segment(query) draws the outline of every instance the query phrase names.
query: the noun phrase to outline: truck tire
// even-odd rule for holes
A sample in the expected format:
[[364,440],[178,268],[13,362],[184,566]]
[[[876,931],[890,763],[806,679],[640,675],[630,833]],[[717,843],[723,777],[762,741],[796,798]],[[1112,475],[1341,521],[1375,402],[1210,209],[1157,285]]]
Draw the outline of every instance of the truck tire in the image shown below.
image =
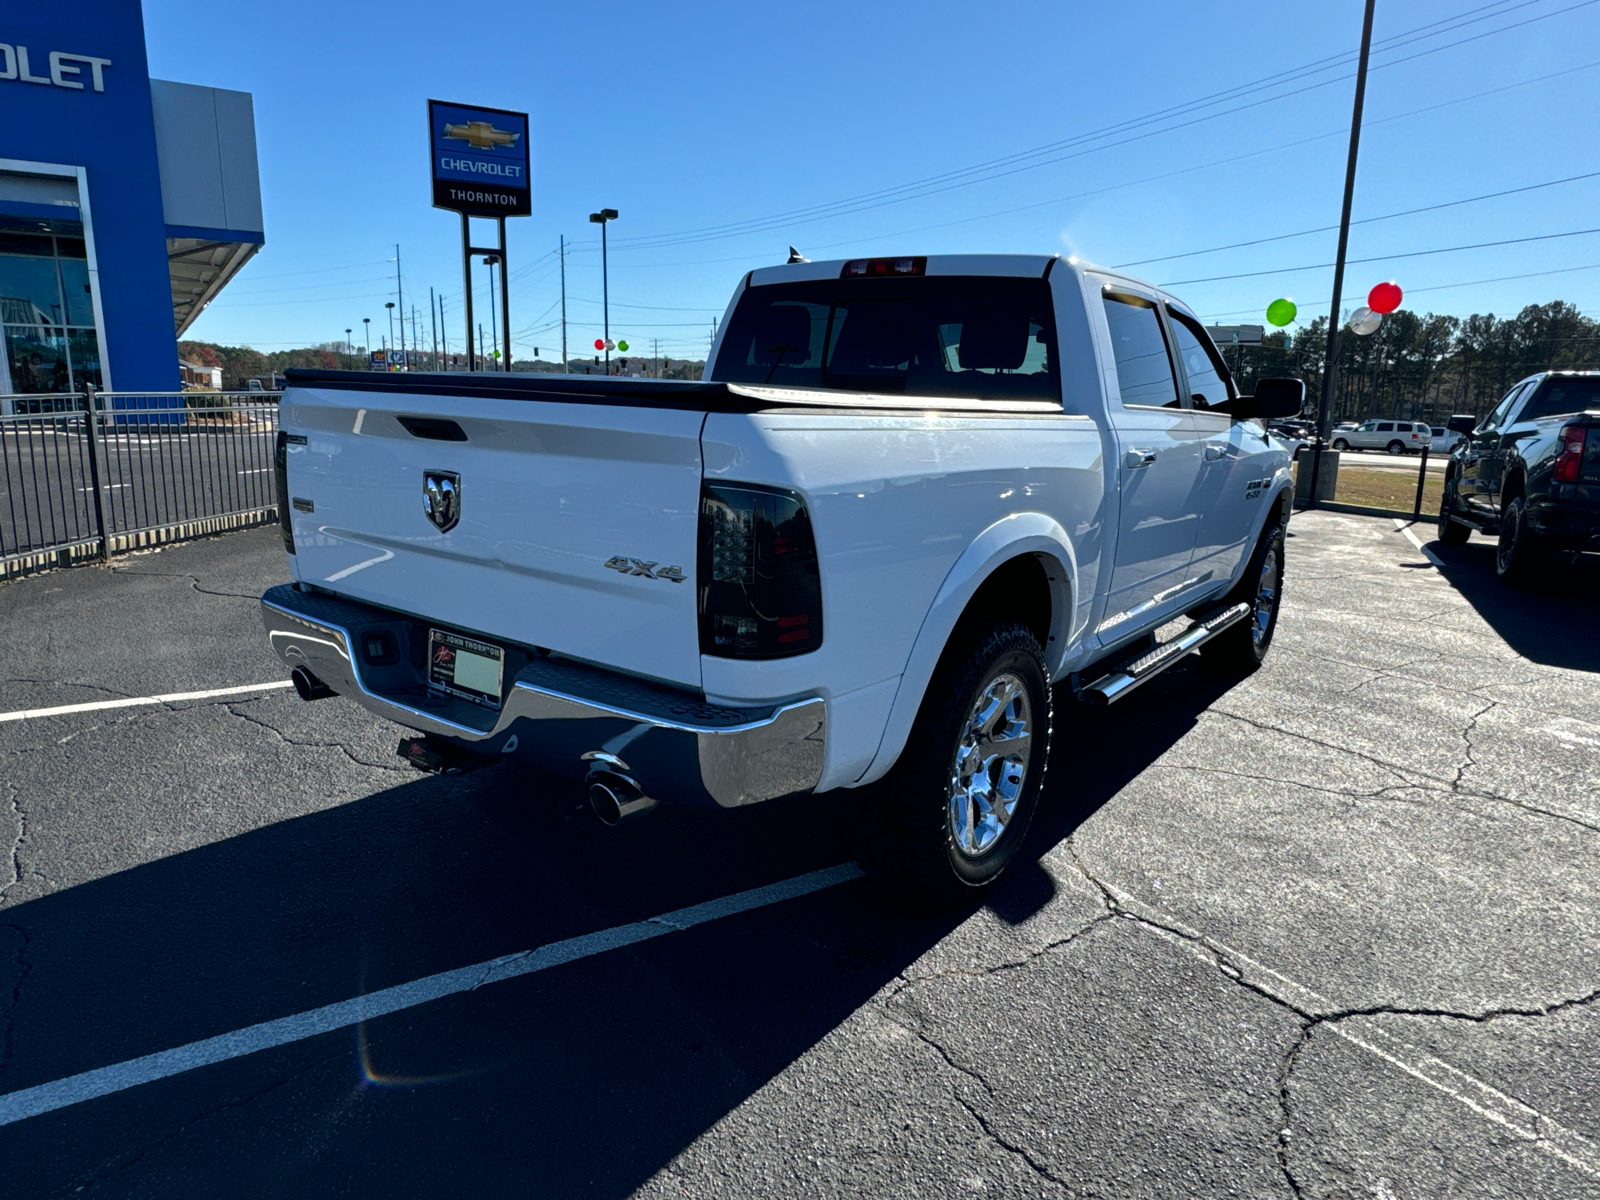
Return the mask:
[[1285,543],[1283,526],[1272,520],[1264,531],[1240,581],[1222,602],[1223,608],[1242,603],[1251,604],[1251,613],[1204,645],[1200,653],[1202,663],[1208,672],[1221,677],[1237,677],[1255,671],[1264,660],[1273,639],[1281,605]]
[[1337,451],[1343,452],[1350,449],[1349,443],[1343,438],[1335,438],[1332,443],[1332,448]]
[[1525,500],[1521,494],[1509,499],[1503,508],[1496,559],[1496,574],[1504,584],[1517,587],[1527,586],[1539,578],[1548,564],[1549,555],[1541,540],[1528,522]]
[[1452,519],[1453,505],[1451,485],[1447,480],[1441,497],[1438,521],[1437,539],[1443,544],[1449,546],[1462,546],[1468,542],[1472,532],[1470,528],[1457,522]]
[[907,744],[893,769],[877,784],[860,861],[869,872],[884,879],[901,896],[938,906],[971,901],[998,879],[1023,845],[1036,808],[1048,761],[1053,716],[1051,691],[1042,650],[1033,633],[1019,622],[1000,620],[983,623],[948,648],[928,687]]
[[1406,445],[1401,441],[1397,439],[1391,441],[1386,445],[1386,450],[1390,455],[1399,456],[1406,453]]

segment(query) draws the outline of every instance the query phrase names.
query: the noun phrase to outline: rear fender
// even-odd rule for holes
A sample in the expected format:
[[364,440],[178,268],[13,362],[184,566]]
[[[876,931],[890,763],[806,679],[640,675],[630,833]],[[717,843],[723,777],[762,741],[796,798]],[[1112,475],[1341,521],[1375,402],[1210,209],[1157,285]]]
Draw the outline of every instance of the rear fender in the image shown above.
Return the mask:
[[952,566],[923,621],[902,675],[876,757],[855,786],[875,781],[890,769],[905,745],[927,687],[956,625],[982,584],[1004,563],[1030,554],[1038,557],[1051,589],[1051,636],[1044,648],[1049,677],[1055,679],[1071,642],[1073,617],[1077,609],[1077,562],[1067,531],[1053,518],[1040,512],[1009,514],[980,533]]

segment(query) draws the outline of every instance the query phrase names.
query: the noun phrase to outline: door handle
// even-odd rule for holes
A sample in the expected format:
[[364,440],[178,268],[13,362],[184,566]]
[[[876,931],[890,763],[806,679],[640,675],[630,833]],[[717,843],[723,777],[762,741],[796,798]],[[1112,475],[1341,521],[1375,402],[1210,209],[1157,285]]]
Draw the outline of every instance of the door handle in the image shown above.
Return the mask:
[[1156,462],[1157,456],[1154,450],[1130,449],[1125,456],[1125,465],[1130,469],[1146,467]]
[[1216,461],[1221,459],[1225,456],[1226,450],[1225,446],[1218,444],[1207,444],[1204,450],[1204,457],[1205,461]]

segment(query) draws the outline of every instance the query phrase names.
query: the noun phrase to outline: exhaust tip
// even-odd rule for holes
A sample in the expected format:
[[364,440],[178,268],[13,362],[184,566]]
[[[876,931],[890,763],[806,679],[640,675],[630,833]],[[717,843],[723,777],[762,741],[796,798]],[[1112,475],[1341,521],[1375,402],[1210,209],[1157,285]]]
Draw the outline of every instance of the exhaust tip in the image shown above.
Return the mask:
[[308,702],[337,695],[337,694],[304,666],[296,666],[291,673],[291,680],[295,691],[302,701]]
[[658,801],[643,794],[637,784],[627,778],[609,773],[598,773],[590,776],[588,790],[591,807],[600,821],[608,826],[615,827],[623,822],[649,813],[657,807]]

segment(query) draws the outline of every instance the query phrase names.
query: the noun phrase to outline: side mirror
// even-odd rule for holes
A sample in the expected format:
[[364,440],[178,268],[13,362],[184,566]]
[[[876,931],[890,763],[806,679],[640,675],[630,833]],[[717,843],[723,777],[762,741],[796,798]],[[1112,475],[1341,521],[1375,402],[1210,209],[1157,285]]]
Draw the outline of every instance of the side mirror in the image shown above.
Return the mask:
[[1305,383],[1297,379],[1276,378],[1258,380],[1254,395],[1244,396],[1212,407],[1212,412],[1223,412],[1237,420],[1290,418],[1298,416],[1305,403]]
[[1463,415],[1452,415],[1447,422],[1447,427],[1449,431],[1465,435],[1471,435],[1477,427],[1477,418],[1469,414]]

